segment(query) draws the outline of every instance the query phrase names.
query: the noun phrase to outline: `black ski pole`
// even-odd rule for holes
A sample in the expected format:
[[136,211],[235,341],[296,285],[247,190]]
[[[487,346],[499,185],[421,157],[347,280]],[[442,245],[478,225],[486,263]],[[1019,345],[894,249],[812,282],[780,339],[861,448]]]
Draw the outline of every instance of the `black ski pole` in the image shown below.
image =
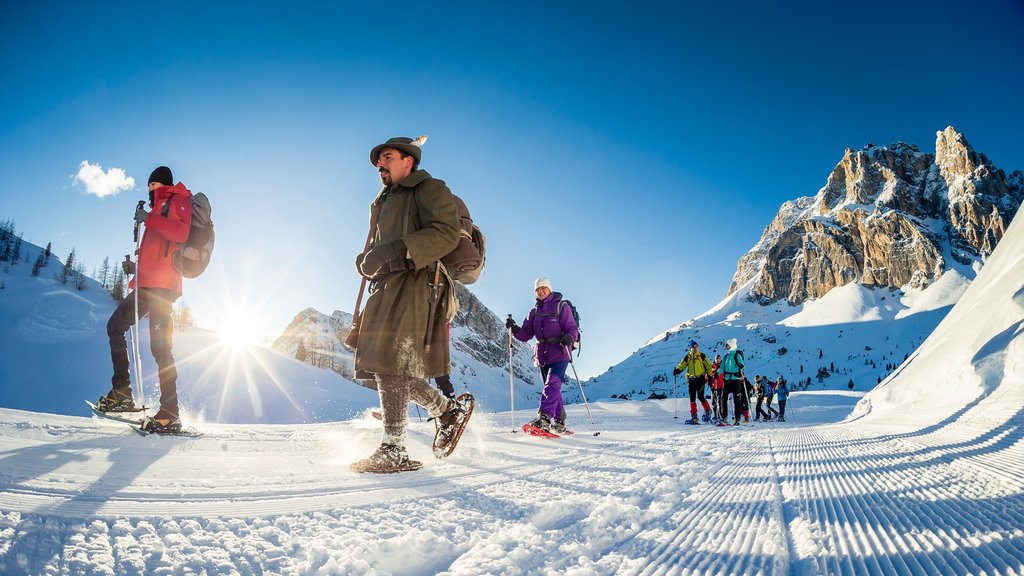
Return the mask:
[[673,377],[673,382],[674,404],[675,404],[674,409],[674,419],[678,419],[678,395],[677,376],[674,372]]
[[[511,418],[513,425],[511,432],[513,433],[517,433],[515,417],[514,400],[513,371],[512,361],[513,363],[513,344],[512,339],[513,337],[511,328],[507,328],[508,336],[509,366],[510,403],[511,409]],[[512,320],[512,315],[508,313],[508,319]]]

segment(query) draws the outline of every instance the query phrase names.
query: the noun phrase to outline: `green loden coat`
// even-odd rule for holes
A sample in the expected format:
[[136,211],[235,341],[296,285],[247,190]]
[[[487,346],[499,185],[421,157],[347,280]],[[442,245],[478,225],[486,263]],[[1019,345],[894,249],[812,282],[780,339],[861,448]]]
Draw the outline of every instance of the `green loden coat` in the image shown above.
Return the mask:
[[[450,364],[447,325],[457,305],[451,280],[441,275],[442,293],[436,309],[430,354],[426,355],[424,347],[429,311],[429,285],[433,280],[432,264],[456,248],[460,235],[459,217],[454,197],[444,181],[433,178],[425,170],[416,170],[398,183],[381,191],[373,203],[381,205],[374,245],[387,243],[400,238],[404,241],[415,269],[391,273],[371,285],[371,292],[362,314],[355,360],[355,369],[378,374],[411,376],[426,379],[449,374]],[[414,193],[407,226],[403,226],[407,200]]]

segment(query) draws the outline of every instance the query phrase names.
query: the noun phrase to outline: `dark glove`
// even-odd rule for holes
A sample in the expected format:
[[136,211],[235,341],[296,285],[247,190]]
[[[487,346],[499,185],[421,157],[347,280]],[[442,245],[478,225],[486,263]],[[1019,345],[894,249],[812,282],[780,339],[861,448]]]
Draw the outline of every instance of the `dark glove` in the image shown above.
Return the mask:
[[682,370],[681,370],[677,367],[672,370],[673,376],[677,376],[682,373]]
[[145,222],[149,214],[143,207],[139,206],[136,211],[134,217],[135,222],[140,223],[140,224]]
[[573,338],[568,334],[563,334],[560,339],[560,344],[568,348],[571,348],[574,342]]
[[515,321],[510,316],[506,321],[505,325],[506,329],[510,329],[514,332],[519,332],[520,328]]
[[404,266],[406,250],[403,240],[399,239],[372,248],[363,255],[362,262],[358,264],[360,272],[365,276],[371,278],[399,269]]
[[127,276],[135,274],[135,266],[134,262],[132,262],[130,258],[126,257],[126,259],[121,263],[123,272]]

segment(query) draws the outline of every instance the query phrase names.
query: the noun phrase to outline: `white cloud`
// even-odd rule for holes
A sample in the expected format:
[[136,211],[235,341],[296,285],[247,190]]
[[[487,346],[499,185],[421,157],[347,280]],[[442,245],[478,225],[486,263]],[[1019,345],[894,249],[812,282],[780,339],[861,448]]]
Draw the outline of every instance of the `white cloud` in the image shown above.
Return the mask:
[[135,184],[134,178],[126,175],[124,170],[120,168],[111,168],[105,172],[99,164],[93,164],[86,160],[81,162],[78,172],[72,179],[77,183],[82,183],[85,187],[86,192],[101,198],[106,196],[115,195],[122,191],[131,190]]

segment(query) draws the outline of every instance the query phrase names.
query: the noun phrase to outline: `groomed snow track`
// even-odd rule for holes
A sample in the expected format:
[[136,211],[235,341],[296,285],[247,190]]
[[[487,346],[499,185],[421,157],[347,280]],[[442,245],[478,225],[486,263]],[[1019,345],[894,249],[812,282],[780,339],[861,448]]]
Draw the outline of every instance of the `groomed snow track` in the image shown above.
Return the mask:
[[[481,415],[449,461],[428,460],[420,472],[385,477],[348,473],[344,464],[373,447],[378,425],[368,418],[338,425],[283,427],[206,426],[200,439],[142,438],[110,422],[0,410],[0,574],[79,573],[141,574],[165,571],[214,574],[397,573],[572,573],[667,575],[675,574],[1024,574],[1024,429],[1021,412],[991,413],[983,424],[966,416],[930,429],[906,430],[857,425],[759,424],[738,427],[682,426],[671,418],[672,402],[594,404],[604,433],[551,441],[508,432],[506,415]],[[414,424],[410,451],[429,451],[429,424]],[[797,397],[808,409],[813,396]]]

